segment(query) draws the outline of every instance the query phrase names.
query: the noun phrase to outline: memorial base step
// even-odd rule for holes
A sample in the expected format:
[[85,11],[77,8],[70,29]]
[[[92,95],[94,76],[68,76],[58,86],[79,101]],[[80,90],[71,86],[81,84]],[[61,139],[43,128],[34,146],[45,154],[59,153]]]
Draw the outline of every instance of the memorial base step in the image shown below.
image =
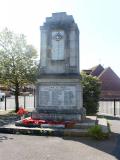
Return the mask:
[[46,120],[61,121],[81,121],[81,115],[79,114],[71,114],[73,113],[69,114],[55,113],[43,113],[45,114],[41,113],[33,112],[31,116],[33,120],[34,119],[41,119]]

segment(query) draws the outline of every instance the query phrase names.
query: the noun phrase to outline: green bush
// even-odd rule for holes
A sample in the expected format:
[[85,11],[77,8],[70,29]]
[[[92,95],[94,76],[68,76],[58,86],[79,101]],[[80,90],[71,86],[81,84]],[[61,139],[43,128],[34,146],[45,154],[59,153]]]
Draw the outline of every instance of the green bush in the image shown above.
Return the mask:
[[103,140],[108,138],[109,136],[109,134],[107,133],[103,133],[102,130],[101,126],[97,125],[94,126],[88,129],[88,134],[93,138],[99,140]]
[[101,90],[100,85],[100,83],[99,79],[90,75],[84,74],[86,73],[81,73],[82,80],[81,80],[83,88],[83,107],[86,108],[86,114],[89,115],[94,115],[98,112],[99,104],[99,98]]

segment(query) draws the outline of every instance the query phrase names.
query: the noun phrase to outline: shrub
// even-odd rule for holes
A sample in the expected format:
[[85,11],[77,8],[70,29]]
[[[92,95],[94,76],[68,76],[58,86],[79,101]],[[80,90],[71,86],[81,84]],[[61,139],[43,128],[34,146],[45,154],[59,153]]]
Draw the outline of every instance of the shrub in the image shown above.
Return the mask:
[[94,77],[93,77],[90,75],[86,75],[85,73],[81,73],[82,80],[81,83],[82,81],[83,91],[83,107],[86,108],[86,114],[89,115],[94,115],[98,112],[99,104],[99,98],[101,90],[100,87],[100,82],[98,78]]
[[108,138],[109,136],[109,134],[107,133],[103,133],[102,130],[101,126],[97,125],[94,126],[88,129],[88,134],[93,138],[99,140],[103,140]]

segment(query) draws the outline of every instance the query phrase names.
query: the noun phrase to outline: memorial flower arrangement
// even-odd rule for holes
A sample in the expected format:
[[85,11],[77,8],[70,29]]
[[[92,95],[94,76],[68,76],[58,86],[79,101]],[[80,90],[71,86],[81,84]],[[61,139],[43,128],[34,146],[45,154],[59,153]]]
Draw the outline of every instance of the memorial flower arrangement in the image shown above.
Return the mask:
[[21,118],[21,124],[24,124],[22,125],[27,127],[31,126],[44,127],[54,126],[66,128],[72,128],[76,122],[72,121],[59,121],[55,120],[57,121],[39,119],[34,119],[31,117],[25,118],[24,115],[25,115],[29,112],[28,111],[24,109],[25,108],[21,106],[18,111],[17,113]]
[[26,111],[22,106],[20,107],[19,108],[19,109],[17,113],[20,117],[21,115],[21,120],[24,119],[24,115],[28,113],[27,109]]
[[22,120],[23,124],[52,124],[50,125],[55,124],[56,125],[61,124],[65,124],[65,122],[61,121],[53,121],[43,120],[39,119],[41,120],[36,119],[32,119],[31,117],[27,118]]
[[22,123],[25,125],[33,124],[33,125],[37,124],[36,125],[44,124],[45,122],[45,120],[35,120],[30,117],[28,118],[26,118],[22,120]]
[[51,125],[56,126],[54,125],[60,126],[64,126],[66,128],[71,128],[72,125],[72,128],[75,123],[76,122],[71,121],[52,121],[48,120],[36,119],[32,119],[32,117],[27,118],[23,119],[22,120],[22,124],[26,126],[30,126],[30,125],[43,127],[44,126],[48,127],[46,126],[53,126]]

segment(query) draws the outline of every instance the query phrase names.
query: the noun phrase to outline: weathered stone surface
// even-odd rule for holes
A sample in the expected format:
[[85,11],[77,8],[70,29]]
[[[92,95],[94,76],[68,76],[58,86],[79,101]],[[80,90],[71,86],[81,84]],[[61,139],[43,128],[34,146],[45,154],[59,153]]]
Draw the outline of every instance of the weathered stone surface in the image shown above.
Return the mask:
[[39,87],[39,105],[42,106],[46,106],[44,107],[50,106],[54,106],[58,105],[62,107],[71,106],[76,106],[77,101],[76,100],[76,92],[77,88],[76,87],[78,86],[70,86],[66,85],[68,86],[63,85],[65,86],[59,85],[52,85],[44,86],[46,85],[42,86],[44,85],[40,86]]
[[54,112],[52,113],[47,112],[49,113],[41,113],[41,110],[39,114],[39,112],[33,112],[32,114],[32,118],[35,119],[40,119],[40,118],[45,120],[49,120],[52,121],[50,120],[59,121],[77,121],[75,120],[80,121],[81,120],[81,116],[80,113],[74,114],[76,113],[70,113],[72,114],[68,113],[70,114],[63,113],[60,113],[56,111],[54,114]]
[[51,16],[53,17],[46,18],[46,21],[43,26],[40,27],[41,31],[41,50],[40,69],[41,73],[45,73],[50,74],[54,73],[58,74],[65,73],[79,73],[79,31],[77,25],[74,21],[73,17],[70,15],[69,17],[66,13],[62,12],[64,13],[55,13]]
[[80,120],[82,113],[82,88],[80,83],[79,62],[79,31],[77,25],[74,21],[73,17],[68,15],[64,13],[55,13],[50,17],[46,18],[46,21],[43,26],[40,27],[41,31],[41,49],[40,58],[41,56],[40,63],[40,73],[38,81],[36,85],[36,112],[33,112],[32,116],[34,119],[36,118],[59,120]]

